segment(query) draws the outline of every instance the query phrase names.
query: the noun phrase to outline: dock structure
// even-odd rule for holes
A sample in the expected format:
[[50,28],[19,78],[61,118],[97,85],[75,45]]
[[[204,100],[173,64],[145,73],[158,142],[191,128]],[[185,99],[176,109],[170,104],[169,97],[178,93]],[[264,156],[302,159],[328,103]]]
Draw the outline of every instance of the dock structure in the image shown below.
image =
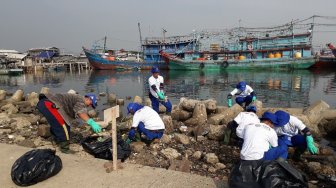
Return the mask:
[[79,71],[86,70],[91,68],[88,63],[87,59],[80,59],[72,57],[71,59],[67,58],[65,58],[59,57],[61,58],[56,58],[54,59],[50,62],[43,62],[39,61],[39,62],[34,61],[30,61],[30,62],[20,66],[24,71],[25,72],[32,72],[48,70],[49,71],[53,70],[56,71],[66,70],[73,71]]

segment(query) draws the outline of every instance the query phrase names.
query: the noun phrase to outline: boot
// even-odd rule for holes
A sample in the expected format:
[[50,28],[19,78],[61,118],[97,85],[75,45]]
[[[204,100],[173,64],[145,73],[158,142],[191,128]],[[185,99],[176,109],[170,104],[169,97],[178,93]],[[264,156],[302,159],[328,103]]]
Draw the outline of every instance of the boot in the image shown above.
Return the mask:
[[297,162],[298,162],[302,161],[301,156],[305,151],[305,148],[296,148],[292,157],[293,160]]
[[64,153],[68,154],[72,154],[76,153],[75,151],[71,150],[70,149],[70,142],[68,141],[64,141],[62,142],[61,142],[58,144],[61,152]]

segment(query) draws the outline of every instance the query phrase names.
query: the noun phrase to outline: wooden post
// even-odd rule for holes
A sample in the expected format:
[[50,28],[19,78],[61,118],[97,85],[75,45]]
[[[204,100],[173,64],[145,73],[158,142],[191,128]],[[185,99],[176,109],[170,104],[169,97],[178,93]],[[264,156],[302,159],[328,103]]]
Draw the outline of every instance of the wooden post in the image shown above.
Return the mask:
[[113,170],[117,170],[117,139],[117,135],[116,122],[116,118],[119,117],[119,105],[115,105],[117,106],[112,107],[112,142],[113,156],[112,161],[113,159]]

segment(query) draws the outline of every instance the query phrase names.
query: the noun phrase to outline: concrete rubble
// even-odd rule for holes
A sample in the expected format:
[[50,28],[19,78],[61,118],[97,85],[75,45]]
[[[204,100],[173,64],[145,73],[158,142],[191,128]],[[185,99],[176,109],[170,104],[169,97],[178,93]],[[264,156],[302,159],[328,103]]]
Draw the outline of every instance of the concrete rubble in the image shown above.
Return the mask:
[[[244,109],[236,104],[230,108],[223,106],[218,106],[216,101],[212,99],[202,101],[193,99],[181,98],[180,102],[174,106],[171,115],[160,115],[164,122],[166,127],[166,131],[159,143],[154,143],[147,145],[141,142],[135,142],[131,143],[132,154],[126,162],[158,167],[190,173],[213,177],[215,179],[226,180],[232,167],[239,159],[239,149],[236,147],[223,145],[223,132],[228,122],[232,121]],[[336,149],[336,141],[335,137],[336,129],[336,110],[331,108],[323,101],[317,101],[306,109],[294,108],[263,108],[262,101],[257,101],[258,113],[259,117],[264,111],[268,110],[273,112],[280,109],[288,112],[296,116],[304,122],[313,132],[315,140],[319,145],[319,155],[313,156],[306,152],[302,157],[304,162],[294,162],[289,159],[289,162],[309,175],[310,181],[318,185],[323,185],[336,180],[336,162],[335,151],[321,142],[320,141],[325,139],[330,141],[330,146]],[[10,95],[4,90],[0,90],[0,143],[15,144],[32,148],[55,148],[50,132],[49,126],[45,119],[35,108],[38,98],[38,94],[33,92],[25,96],[22,90],[18,90],[14,94]],[[79,143],[86,137],[92,134],[91,129],[87,126],[81,126],[74,124],[71,129],[72,141],[71,148],[78,152],[76,155],[83,157],[93,157],[84,152]],[[123,137],[127,136],[131,119],[126,121],[117,123],[120,131],[123,133]],[[106,94],[107,101],[113,103],[123,103],[124,101],[120,99],[114,94]],[[144,102],[140,97],[135,96],[133,101],[141,103]],[[40,93],[45,93],[49,92],[49,88],[42,88]],[[90,115],[97,117],[96,112],[91,112]],[[146,104],[151,101],[145,100]],[[288,152],[292,153],[293,149]]]

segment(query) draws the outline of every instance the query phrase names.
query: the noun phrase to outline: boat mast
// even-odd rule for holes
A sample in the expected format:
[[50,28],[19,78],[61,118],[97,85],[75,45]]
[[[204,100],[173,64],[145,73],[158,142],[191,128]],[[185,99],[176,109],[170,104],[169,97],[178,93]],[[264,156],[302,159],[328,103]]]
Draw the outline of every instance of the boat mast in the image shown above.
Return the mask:
[[140,39],[140,48],[142,49],[140,49],[143,53],[142,41],[142,37],[141,33],[140,22],[138,22],[138,27]]
[[105,35],[104,40],[104,45],[103,52],[105,55],[106,49],[106,41],[107,37]]

